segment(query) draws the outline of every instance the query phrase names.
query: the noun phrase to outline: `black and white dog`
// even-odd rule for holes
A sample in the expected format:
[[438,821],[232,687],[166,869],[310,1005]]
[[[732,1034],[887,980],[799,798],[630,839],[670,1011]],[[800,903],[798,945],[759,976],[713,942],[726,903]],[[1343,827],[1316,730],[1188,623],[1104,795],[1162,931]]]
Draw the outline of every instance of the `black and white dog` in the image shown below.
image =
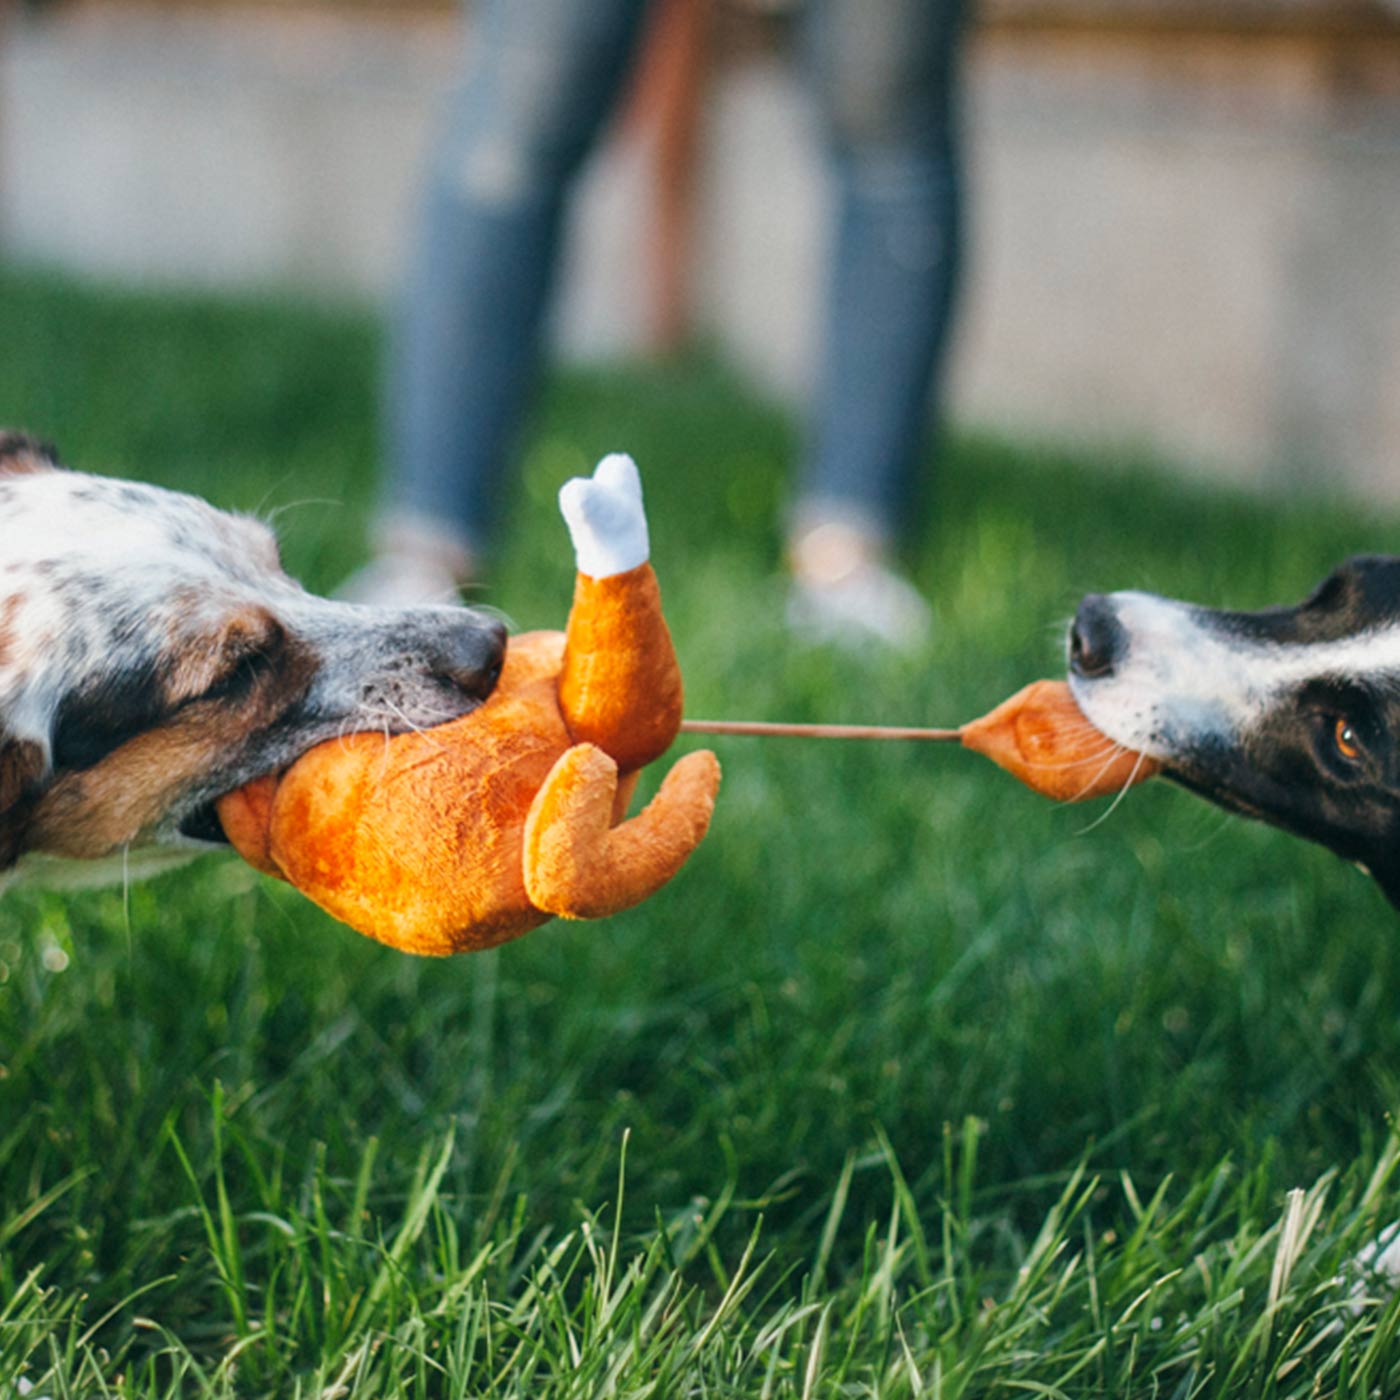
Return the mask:
[[1255,612],[1217,611],[1134,591],[1085,597],[1069,633],[1070,685],[1089,722],[1113,740],[1160,761],[1165,775],[1224,808],[1274,824],[1326,847],[1372,874],[1393,904],[1400,902],[1400,557],[1360,557],[1340,566],[1301,605]]

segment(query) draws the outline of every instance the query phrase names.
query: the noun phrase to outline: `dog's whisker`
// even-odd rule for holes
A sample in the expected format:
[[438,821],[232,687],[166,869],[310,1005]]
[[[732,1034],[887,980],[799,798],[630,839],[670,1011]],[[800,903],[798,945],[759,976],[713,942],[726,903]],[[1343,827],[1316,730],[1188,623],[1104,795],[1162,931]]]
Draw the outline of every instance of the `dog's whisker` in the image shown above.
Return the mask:
[[1080,758],[1052,761],[1023,760],[1024,768],[1050,772],[1060,772],[1086,767],[1092,764],[1102,764],[1098,771],[1101,773],[1118,754],[1124,751],[1124,747],[1108,739],[1104,746]]
[[131,907],[130,841],[122,845],[122,901],[124,930],[129,950],[132,942]]
[[386,716],[396,718],[406,727],[406,731],[423,736],[438,723],[449,717],[449,712],[445,710],[438,716],[426,715],[422,721],[415,721],[405,710],[386,697],[383,702]]
[[1118,808],[1135,782],[1147,757],[1145,753],[1139,753],[1137,760],[1111,804],[1102,814],[1080,831],[1078,835],[1087,835],[1108,820]]
[[1093,735],[1102,738],[1106,737],[1099,729],[1086,719],[1080,719],[1057,725],[1057,732],[1062,735],[1076,737],[1087,735]]
[[1098,781],[1114,762],[1120,754],[1126,751],[1124,745],[1113,743],[1107,756],[1089,779],[1074,797],[1067,800],[1072,801],[1080,800],[1096,785]]
[[1233,813],[1222,809],[1204,808],[1212,819],[1208,827],[1203,824],[1201,834],[1192,840],[1190,844],[1179,847],[1183,852],[1193,854],[1207,849],[1214,844],[1238,817]]
[[281,515],[292,510],[312,506],[327,506],[343,508],[345,503],[342,499],[322,497],[323,498],[306,498],[287,502],[268,508],[260,506],[255,513],[259,519],[270,526],[274,525]]

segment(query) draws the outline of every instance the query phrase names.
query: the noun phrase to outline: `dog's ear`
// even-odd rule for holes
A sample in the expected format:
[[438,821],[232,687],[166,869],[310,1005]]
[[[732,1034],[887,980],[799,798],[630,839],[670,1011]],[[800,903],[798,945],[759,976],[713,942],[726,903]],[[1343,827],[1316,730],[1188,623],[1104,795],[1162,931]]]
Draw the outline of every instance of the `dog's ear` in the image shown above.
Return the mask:
[[56,452],[52,445],[17,431],[0,429],[0,477],[55,470],[61,466]]
[[32,741],[7,738],[0,732],[0,871],[7,869],[15,863],[26,847],[26,836],[32,811],[42,791],[47,768],[46,757],[40,745]]
[[[45,748],[35,741],[15,738],[0,727],[0,873],[12,866],[25,851],[31,816],[46,784],[49,766]],[[61,466],[54,447],[22,432],[0,428],[0,479],[58,470]],[[0,598],[0,670],[11,641],[10,633],[15,613],[24,601],[18,594]]]

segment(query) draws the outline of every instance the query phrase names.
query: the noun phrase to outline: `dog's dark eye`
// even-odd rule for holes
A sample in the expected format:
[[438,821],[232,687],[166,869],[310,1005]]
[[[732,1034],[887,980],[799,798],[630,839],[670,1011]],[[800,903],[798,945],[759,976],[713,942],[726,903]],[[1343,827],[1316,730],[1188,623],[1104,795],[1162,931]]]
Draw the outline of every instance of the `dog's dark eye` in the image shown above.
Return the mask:
[[1358,738],[1350,723],[1344,718],[1337,718],[1334,728],[1334,742],[1339,753],[1348,760],[1360,759],[1361,750]]

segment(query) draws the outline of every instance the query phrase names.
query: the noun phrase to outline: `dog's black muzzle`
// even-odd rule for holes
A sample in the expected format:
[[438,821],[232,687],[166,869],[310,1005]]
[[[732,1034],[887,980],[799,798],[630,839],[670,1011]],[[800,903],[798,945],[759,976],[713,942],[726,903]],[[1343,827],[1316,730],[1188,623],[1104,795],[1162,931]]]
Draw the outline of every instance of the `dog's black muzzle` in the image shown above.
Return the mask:
[[1127,637],[1110,598],[1102,594],[1089,594],[1081,602],[1069,634],[1069,662],[1072,673],[1083,679],[1101,679],[1111,675],[1125,654]]

